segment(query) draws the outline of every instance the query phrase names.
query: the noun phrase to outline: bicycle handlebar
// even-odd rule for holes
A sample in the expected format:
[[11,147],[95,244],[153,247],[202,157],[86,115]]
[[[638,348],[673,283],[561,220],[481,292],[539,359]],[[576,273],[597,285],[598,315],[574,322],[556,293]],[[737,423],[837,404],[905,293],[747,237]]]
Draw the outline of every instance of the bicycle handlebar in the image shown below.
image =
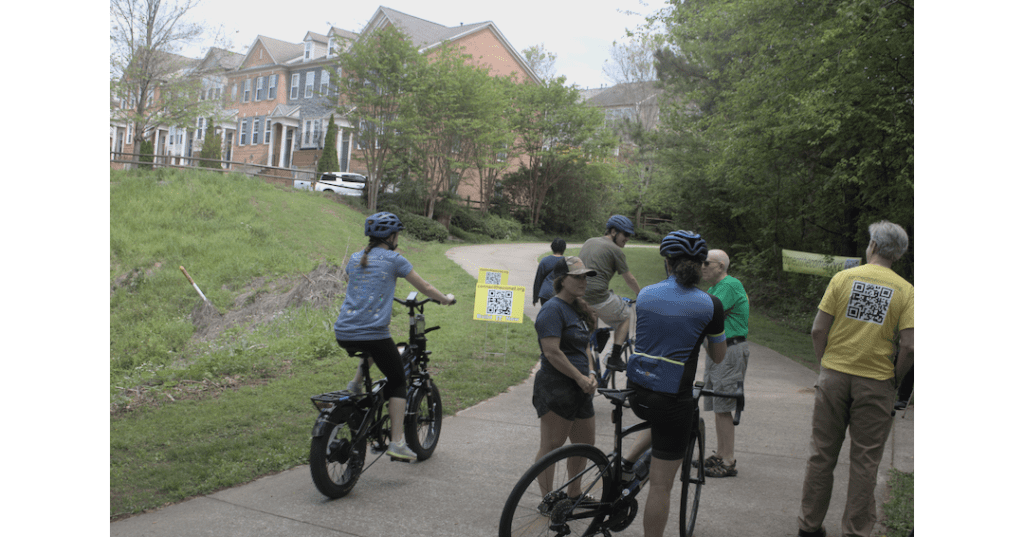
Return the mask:
[[743,382],[742,380],[737,382],[739,391],[735,393],[724,393],[704,388],[703,382],[695,383],[693,390],[695,400],[701,395],[717,397],[733,398],[737,400],[737,404],[735,414],[733,420],[733,425],[739,425],[742,411],[745,409],[745,396],[743,390]]
[[[397,297],[393,297],[394,301],[406,307],[413,308],[420,307],[429,302],[433,302],[439,304],[442,302],[428,297],[420,301],[417,301],[418,291],[412,291],[404,300]],[[452,301],[449,305],[453,305],[457,302],[453,296]]]

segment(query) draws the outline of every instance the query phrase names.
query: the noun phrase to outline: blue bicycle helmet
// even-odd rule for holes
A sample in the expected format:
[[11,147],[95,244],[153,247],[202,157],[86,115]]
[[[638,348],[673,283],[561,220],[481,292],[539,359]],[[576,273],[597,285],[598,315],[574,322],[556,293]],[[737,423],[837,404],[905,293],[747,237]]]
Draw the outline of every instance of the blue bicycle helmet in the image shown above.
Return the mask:
[[698,234],[691,231],[683,230],[677,230],[670,233],[663,238],[660,248],[660,252],[663,257],[672,258],[683,256],[703,262],[707,257],[708,249],[705,240]]
[[614,229],[630,235],[635,235],[632,221],[627,217],[620,215],[614,215],[606,222],[606,229]]
[[386,238],[395,232],[404,230],[404,226],[398,217],[392,213],[388,212],[378,212],[368,217],[365,222],[365,235],[370,237],[382,239]]

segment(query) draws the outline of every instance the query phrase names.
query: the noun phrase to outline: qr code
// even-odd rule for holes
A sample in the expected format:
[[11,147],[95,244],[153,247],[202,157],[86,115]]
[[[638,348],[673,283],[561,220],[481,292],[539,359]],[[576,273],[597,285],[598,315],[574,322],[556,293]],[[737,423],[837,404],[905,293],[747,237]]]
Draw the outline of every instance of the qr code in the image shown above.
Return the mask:
[[487,285],[501,285],[501,272],[486,272],[484,282]]
[[512,315],[513,292],[510,290],[505,290],[489,289],[487,299],[486,313],[490,315]]
[[884,323],[888,309],[894,295],[894,289],[866,282],[854,281],[846,313],[847,317],[852,319],[874,323],[880,325]]

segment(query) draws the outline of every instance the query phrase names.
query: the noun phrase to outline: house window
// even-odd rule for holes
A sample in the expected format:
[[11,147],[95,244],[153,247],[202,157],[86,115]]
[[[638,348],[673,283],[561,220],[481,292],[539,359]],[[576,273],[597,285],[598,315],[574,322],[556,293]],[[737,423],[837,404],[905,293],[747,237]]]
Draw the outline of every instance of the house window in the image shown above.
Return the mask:
[[214,88],[210,88],[207,90],[207,94],[206,99],[211,101],[214,97]]
[[308,98],[312,97],[313,90],[315,77],[315,71],[308,71],[305,76],[305,89],[304,98]]
[[237,88],[238,90],[237,84],[232,84],[231,89],[231,101],[237,101],[238,95],[238,93]]
[[303,134],[302,143],[303,146],[308,146],[310,141],[311,131],[311,123],[310,119],[305,121],[305,126]]
[[243,146],[247,145],[248,135],[248,119],[241,119],[239,129],[240,134],[239,145]]
[[333,36],[328,38],[328,45],[327,56],[329,57],[333,57],[335,52],[334,50],[336,43],[335,44],[335,39]]
[[329,73],[325,68],[321,73],[320,93],[325,96],[328,95],[329,87]]
[[298,97],[299,82],[300,74],[297,73],[292,75],[291,86],[290,99],[297,99]]
[[269,144],[271,137],[271,130],[272,126],[270,121],[268,116],[268,118],[265,122],[264,144]]
[[260,143],[260,123],[261,121],[259,117],[253,119],[254,122],[252,134],[252,144],[255,145]]
[[268,100],[275,100],[277,95],[276,96],[277,82],[280,75],[274,74],[269,77]]
[[205,129],[205,118],[199,117],[197,120],[197,138],[202,139],[204,135]]
[[231,160],[232,151],[233,137],[234,133],[231,131],[227,131],[225,134],[225,145],[226,147],[224,155],[224,160],[229,161]]
[[243,97],[242,102],[248,103],[250,99],[251,85],[251,79],[246,79],[244,83]]
[[265,77],[258,77],[256,80],[257,84],[256,85],[256,92],[254,101],[259,101],[263,100],[264,96],[264,89]]
[[313,44],[312,41],[306,41],[305,44],[304,57],[304,61],[309,61],[312,57]]
[[321,126],[322,120],[315,120],[313,123],[314,131],[313,142],[316,147],[320,147],[321,137]]

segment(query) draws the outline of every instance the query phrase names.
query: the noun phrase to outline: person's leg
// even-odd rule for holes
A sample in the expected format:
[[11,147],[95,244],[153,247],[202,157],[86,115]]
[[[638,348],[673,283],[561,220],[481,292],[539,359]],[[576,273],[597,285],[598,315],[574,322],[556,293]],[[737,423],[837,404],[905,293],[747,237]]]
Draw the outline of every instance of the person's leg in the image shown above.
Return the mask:
[[[574,420],[570,427],[568,436],[571,443],[578,444],[587,444],[594,445],[596,438],[596,421],[594,417]],[[580,458],[571,458],[567,463],[567,471],[570,477],[576,475],[584,469],[584,465],[586,461]],[[566,493],[571,497],[577,497],[582,493],[580,480],[576,480],[571,482]]]
[[735,427],[733,423],[733,415],[729,412],[715,412],[716,435],[717,441],[716,448],[716,452],[722,459],[725,466],[731,465],[735,463],[734,445],[735,431]]
[[644,537],[662,537],[666,526],[670,510],[671,491],[676,477],[676,473],[680,467],[682,459],[672,460],[665,460],[655,456],[651,459],[649,490],[643,519]]
[[406,404],[406,393],[407,387],[404,368],[397,347],[392,339],[370,342],[371,355],[377,366],[387,379],[387,383],[384,387],[384,396],[388,398],[389,412],[391,423],[391,442],[398,445],[392,454],[398,453],[406,458],[412,452],[408,448],[402,449],[405,445],[404,430],[404,416]]
[[[540,417],[540,443],[535,462],[558,447],[562,446],[569,435],[573,422],[557,415],[552,410]],[[553,480],[553,470],[549,468],[537,478],[542,496],[551,491]]]
[[850,471],[846,505],[842,525],[843,535],[866,537],[870,535],[877,518],[875,491],[878,470],[892,423],[891,411],[895,397],[894,380],[879,380],[854,377],[852,383],[853,387],[849,426],[850,438]]
[[814,532],[819,530],[829,507],[833,485],[833,472],[838,460],[838,456],[843,444],[849,419],[850,392],[850,376],[830,370],[822,367],[815,387],[816,393],[811,427],[810,454],[806,465],[801,504],[801,513],[798,518],[799,529],[805,532]]

